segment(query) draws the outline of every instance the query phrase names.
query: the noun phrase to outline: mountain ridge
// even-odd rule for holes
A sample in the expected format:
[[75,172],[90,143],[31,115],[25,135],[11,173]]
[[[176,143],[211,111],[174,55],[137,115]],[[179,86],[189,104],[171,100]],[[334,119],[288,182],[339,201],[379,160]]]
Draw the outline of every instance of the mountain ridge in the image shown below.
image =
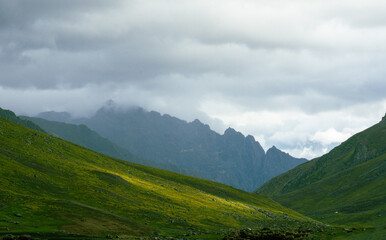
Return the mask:
[[22,119],[16,116],[16,114],[10,110],[0,108],[0,117],[2,117],[9,120],[17,123],[24,126],[41,132],[46,132],[36,124],[31,121]]
[[[275,154],[280,157],[277,165],[271,154],[268,158],[272,161],[267,161],[265,152],[258,141],[251,135],[246,136],[232,128],[226,129],[222,135],[210,129],[209,125],[204,124],[197,119],[189,123],[167,114],[163,114],[153,111],[149,112],[139,107],[133,107],[127,110],[118,108],[111,104],[101,108],[91,118],[69,119],[67,114],[61,113],[57,115],[53,112],[49,113],[42,113],[37,116],[55,119],[65,116],[65,120],[77,124],[84,124],[104,137],[126,149],[136,155],[152,161],[172,164],[182,170],[197,172],[208,179],[230,185],[248,191],[252,191],[269,179],[307,160],[294,158],[289,155]],[[275,148],[271,151],[280,151]]]

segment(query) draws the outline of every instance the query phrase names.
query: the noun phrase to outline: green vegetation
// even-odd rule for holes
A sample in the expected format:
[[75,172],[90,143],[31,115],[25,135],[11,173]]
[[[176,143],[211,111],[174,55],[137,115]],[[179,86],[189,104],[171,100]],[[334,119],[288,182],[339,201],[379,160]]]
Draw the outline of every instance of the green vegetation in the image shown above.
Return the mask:
[[351,225],[356,229],[369,228],[370,231],[358,234],[349,239],[380,239],[386,235],[386,208],[386,121],[385,116],[381,122],[366,130],[355,135],[327,154],[297,167],[271,180],[258,189],[257,192],[271,197],[283,205],[316,219],[332,224]]
[[116,158],[148,166],[150,166],[167,170],[180,173],[197,177],[203,177],[195,171],[181,169],[172,164],[164,162],[164,163],[152,161],[134,155],[126,149],[113,143],[109,140],[101,136],[96,132],[90,129],[85,124],[78,125],[54,121],[51,121],[40,118],[32,117],[20,116],[20,121],[26,120],[37,125],[47,133],[51,135],[74,143],[103,154]]
[[217,239],[229,232],[244,228],[260,229],[266,228],[296,231],[303,227],[316,231],[327,231],[326,226],[280,205],[261,195],[249,193],[224,185],[132,163],[112,158],[35,130],[29,129],[0,117],[0,234],[22,234],[27,233],[35,237],[43,237],[47,239],[59,239],[63,236],[76,239],[92,236],[102,237],[118,235],[123,238],[129,238],[135,236],[157,236],[162,238],[168,236],[183,238]]
[[14,112],[0,108],[0,117],[2,117],[9,120],[24,126],[32,129],[39,130],[37,131],[45,132],[44,130],[34,123],[28,120],[25,120],[20,118],[16,116]]

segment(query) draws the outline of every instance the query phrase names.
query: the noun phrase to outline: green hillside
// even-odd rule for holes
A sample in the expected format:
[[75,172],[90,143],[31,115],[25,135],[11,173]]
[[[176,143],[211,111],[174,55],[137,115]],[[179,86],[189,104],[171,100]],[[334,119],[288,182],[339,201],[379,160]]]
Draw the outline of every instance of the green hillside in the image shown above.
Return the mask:
[[381,122],[360,133],[356,134],[326,155],[303,164],[271,180],[258,189],[257,192],[271,197],[283,205],[293,209],[313,218],[329,223],[336,224],[366,225],[375,227],[374,235],[369,238],[375,239],[386,234],[386,187],[386,118],[384,117]]
[[11,121],[15,122],[19,124],[27,127],[33,129],[43,132],[46,132],[36,124],[26,119],[22,119],[16,116],[14,112],[0,108],[0,117],[2,117]]
[[204,177],[195,171],[192,171],[181,169],[174,165],[169,163],[162,163],[153,161],[136,156],[126,149],[113,143],[109,140],[101,136],[96,132],[90,129],[84,124],[79,125],[47,120],[41,118],[33,117],[21,116],[16,118],[22,121],[26,120],[31,123],[35,124],[49,134],[74,143],[103,154],[116,158],[148,166],[150,166],[175,172],[198,177]]
[[105,156],[74,144],[34,130],[29,129],[0,117],[0,234],[14,233],[28,233],[36,237],[57,239],[64,235],[67,240],[73,233],[76,240],[83,236],[98,236],[102,237],[119,235],[120,237],[141,236],[172,236],[182,238],[218,239],[229,231],[245,228],[259,229],[263,228],[293,230],[306,229],[321,230],[326,229],[323,225],[284,207],[260,195],[249,193],[224,185],[132,163]]

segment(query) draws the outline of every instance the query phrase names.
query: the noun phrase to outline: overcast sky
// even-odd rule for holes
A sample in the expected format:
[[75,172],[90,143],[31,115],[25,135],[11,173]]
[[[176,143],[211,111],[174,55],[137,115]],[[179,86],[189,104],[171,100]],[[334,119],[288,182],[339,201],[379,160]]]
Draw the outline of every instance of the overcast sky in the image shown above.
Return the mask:
[[253,135],[265,149],[275,145],[295,156],[311,158],[322,154],[353,134],[380,121],[386,110],[386,0],[341,0],[337,1],[315,0],[212,0],[102,1],[36,0],[32,1],[0,0],[0,107],[13,110],[19,114],[33,115],[46,110],[67,111],[77,116],[90,115],[111,98],[121,106],[135,105],[173,115],[188,121],[198,118],[221,134],[229,125],[246,135]]

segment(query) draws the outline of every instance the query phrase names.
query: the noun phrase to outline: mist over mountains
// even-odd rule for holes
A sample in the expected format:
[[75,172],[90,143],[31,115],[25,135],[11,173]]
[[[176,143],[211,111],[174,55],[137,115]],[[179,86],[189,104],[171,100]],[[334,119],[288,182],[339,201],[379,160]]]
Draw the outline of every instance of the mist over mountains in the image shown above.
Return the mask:
[[306,161],[306,159],[295,158],[273,146],[266,153],[258,141],[256,141],[252,135],[246,136],[229,127],[222,135],[217,133],[208,126],[197,119],[192,122],[187,122],[166,114],[162,115],[154,111],[149,112],[139,107],[135,107],[123,110],[116,107],[110,102],[95,113],[93,117],[75,119],[68,113],[47,112],[41,113],[37,117],[49,120],[77,124],[83,124],[115,144],[127,150],[135,155],[143,157],[153,163],[149,165],[212,180],[248,191],[253,191],[268,180]]
[[116,239],[171,240],[263,240],[346,239],[359,240],[386,239],[386,1],[374,0],[344,1],[285,1],[223,0],[93,1],[0,0],[0,240]]

